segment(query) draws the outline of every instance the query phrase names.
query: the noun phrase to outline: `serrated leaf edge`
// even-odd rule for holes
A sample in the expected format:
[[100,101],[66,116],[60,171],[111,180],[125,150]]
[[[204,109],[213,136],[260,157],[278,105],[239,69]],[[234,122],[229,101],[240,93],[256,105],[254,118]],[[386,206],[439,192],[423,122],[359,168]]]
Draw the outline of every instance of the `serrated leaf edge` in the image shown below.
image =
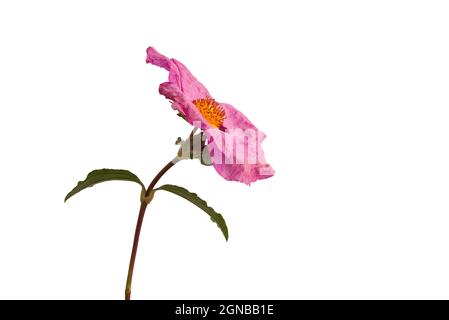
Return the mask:
[[[175,185],[167,184],[155,189],[155,191],[162,190],[172,193],[181,197],[195,205],[202,210],[207,213],[213,222],[218,226],[227,242],[229,237],[227,225],[225,220],[223,216],[214,209],[208,205],[206,201],[200,197],[195,193],[190,191],[185,188]],[[221,221],[223,225],[223,229],[220,225],[216,220],[217,219],[204,209],[194,202],[175,192],[170,189],[177,189],[181,191],[189,194],[196,198],[199,202],[201,206],[203,206],[213,212]]]
[[[122,169],[114,169],[105,168],[93,170],[87,174],[86,178],[82,181],[78,181],[77,185],[65,196],[64,203],[73,196],[83,190],[91,187],[97,184],[110,181],[128,181],[138,183],[142,188],[142,190],[145,190],[145,186],[138,177],[138,176],[128,170]],[[83,188],[79,189],[80,185],[84,184],[90,178],[91,178],[100,174],[106,175],[109,174],[113,174],[119,177],[112,179],[108,179],[101,181],[95,182],[88,185]],[[111,171],[111,173],[100,173],[100,171]],[[123,172],[123,175],[117,172],[119,171]],[[132,178],[136,179],[130,179],[129,174]],[[116,171],[114,174],[112,171]]]

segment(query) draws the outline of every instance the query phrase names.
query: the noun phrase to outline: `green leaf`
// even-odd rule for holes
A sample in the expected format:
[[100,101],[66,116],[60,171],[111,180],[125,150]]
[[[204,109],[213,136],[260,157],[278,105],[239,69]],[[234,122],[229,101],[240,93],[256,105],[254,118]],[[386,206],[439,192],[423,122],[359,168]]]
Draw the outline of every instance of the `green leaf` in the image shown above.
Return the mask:
[[196,194],[191,192],[184,188],[174,185],[164,185],[154,190],[164,190],[175,194],[191,202],[204,211],[210,216],[211,220],[217,224],[224,236],[227,241],[228,239],[228,229],[225,221],[222,215],[218,213],[212,208],[207,205],[207,202],[202,199]]
[[95,170],[89,173],[84,181],[79,181],[76,187],[66,195],[64,202],[65,202],[74,195],[79,192],[89,187],[91,187],[99,183],[114,180],[129,181],[138,183],[142,188],[142,190],[145,190],[145,187],[141,181],[136,175],[131,172],[127,170],[115,169],[98,169],[100,170]]

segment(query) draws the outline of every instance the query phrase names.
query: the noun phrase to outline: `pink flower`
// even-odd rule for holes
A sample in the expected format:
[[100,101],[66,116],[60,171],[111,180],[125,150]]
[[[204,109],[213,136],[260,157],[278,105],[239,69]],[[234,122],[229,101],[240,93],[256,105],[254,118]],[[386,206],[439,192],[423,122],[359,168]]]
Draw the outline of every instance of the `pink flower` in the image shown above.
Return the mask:
[[238,181],[248,184],[255,181],[273,176],[275,172],[270,165],[266,163],[261,145],[266,135],[254,126],[249,119],[228,103],[220,103],[213,99],[206,88],[198,81],[182,63],[174,59],[170,59],[160,54],[154,48],[148,47],[146,62],[163,68],[169,71],[168,82],[160,83],[159,92],[172,102],[172,108],[182,114],[189,123],[200,128],[205,132],[208,142],[208,146],[213,166],[220,175],[227,180]]

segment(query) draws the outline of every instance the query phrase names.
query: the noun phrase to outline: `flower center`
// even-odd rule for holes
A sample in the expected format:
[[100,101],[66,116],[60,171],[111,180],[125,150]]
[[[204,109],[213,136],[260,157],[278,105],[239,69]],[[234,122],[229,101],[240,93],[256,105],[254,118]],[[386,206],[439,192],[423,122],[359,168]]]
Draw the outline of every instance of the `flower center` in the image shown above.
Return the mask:
[[221,127],[224,121],[225,115],[225,111],[220,107],[218,102],[212,98],[208,97],[207,98],[197,99],[193,101],[194,105],[196,106],[198,110],[207,122],[212,126],[217,128]]

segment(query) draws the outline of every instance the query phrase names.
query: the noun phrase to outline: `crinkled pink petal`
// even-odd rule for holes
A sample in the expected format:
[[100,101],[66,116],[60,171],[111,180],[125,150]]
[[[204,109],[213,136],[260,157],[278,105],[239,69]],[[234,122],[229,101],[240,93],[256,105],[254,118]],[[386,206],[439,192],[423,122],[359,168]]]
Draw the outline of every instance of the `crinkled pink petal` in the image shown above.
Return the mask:
[[[220,131],[210,130],[205,130],[208,137],[208,146],[212,161],[213,166],[220,175],[227,180],[242,182],[249,185],[253,182],[273,176],[275,172],[270,165],[266,163],[263,151],[261,145],[261,140],[256,140],[256,143],[238,142],[245,140],[240,140],[243,136],[234,135]],[[215,131],[212,135],[209,131]]]
[[150,47],[148,48],[147,49],[147,54],[146,63],[150,63],[157,66],[161,67],[169,71],[172,67],[172,63],[170,59],[156,51],[154,48]]
[[181,90],[188,100],[192,101],[201,98],[205,98],[210,96],[208,91],[191,73],[183,64],[175,59],[170,59],[176,67],[176,70],[170,70],[169,75],[169,81],[177,83]]
[[172,101],[172,108],[178,111],[185,116],[189,123],[199,126],[203,129],[209,128],[211,126],[206,125],[201,114],[197,109],[192,102],[187,100],[183,94],[176,85],[170,82],[165,82],[159,85],[159,90],[160,94],[165,96],[168,99]]
[[220,103],[220,107],[225,111],[226,116],[224,120],[223,127],[231,129],[235,128],[239,128],[245,130],[250,128],[254,129],[258,130],[257,129],[247,117],[242,113],[236,109],[231,105],[226,103]]
[[266,163],[261,144],[265,138],[265,134],[254,126],[249,119],[231,105],[223,103],[219,105],[224,109],[226,116],[223,126],[225,127],[225,131],[210,129],[205,131],[208,138],[208,145],[213,165],[219,174],[227,180],[238,181],[248,184],[258,180],[267,178],[274,175],[274,171],[270,165]]
[[[172,106],[174,108],[181,112],[189,123],[200,122],[202,128],[208,128],[210,126],[197,110],[193,103],[194,100],[201,98],[205,98],[210,96],[208,91],[191,73],[182,63],[174,59],[170,59],[156,51],[154,48],[150,47],[147,50],[147,55],[146,62],[163,68],[169,71],[169,81],[160,85],[159,92],[168,99],[174,102]],[[180,98],[182,95],[183,99]]]

